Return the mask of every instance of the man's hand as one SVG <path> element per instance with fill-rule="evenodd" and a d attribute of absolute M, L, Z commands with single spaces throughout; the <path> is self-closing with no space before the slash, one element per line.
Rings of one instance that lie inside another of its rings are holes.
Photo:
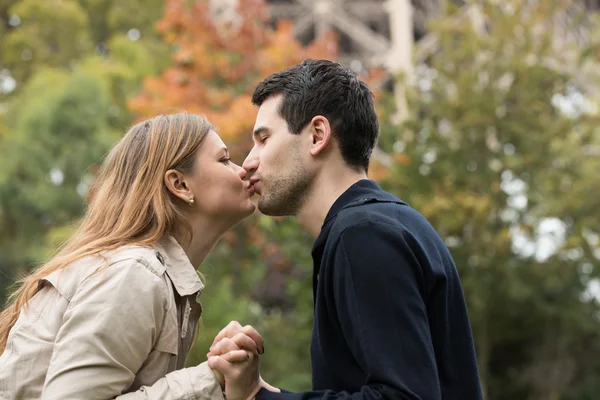
<path fill-rule="evenodd" d="M 225 395 L 228 400 L 252 400 L 261 387 L 261 381 L 259 371 L 259 362 L 258 355 L 252 352 L 241 350 L 245 355 L 245 361 L 231 362 L 227 360 L 233 359 L 239 359 L 240 350 L 234 350 L 235 356 L 229 356 L 230 352 L 222 355 L 212 356 L 208 359 L 208 364 L 216 373 L 220 373 L 224 377 L 225 383 Z M 230 340 L 227 337 L 220 342 Z"/>
<path fill-rule="evenodd" d="M 218 356 L 225 353 L 223 350 L 222 346 L 229 346 L 229 343 L 222 343 L 222 339 L 230 339 L 241 349 L 257 354 L 264 354 L 264 344 L 262 336 L 251 326 L 249 325 L 243 327 L 236 321 L 231 321 L 226 327 L 221 330 L 215 338 L 206 357 Z"/>
<path fill-rule="evenodd" d="M 260 379 L 260 385 L 267 390 L 273 392 L 281 392 L 281 390 L 280 389 L 273 386 L 264 381 L 262 377 Z"/>

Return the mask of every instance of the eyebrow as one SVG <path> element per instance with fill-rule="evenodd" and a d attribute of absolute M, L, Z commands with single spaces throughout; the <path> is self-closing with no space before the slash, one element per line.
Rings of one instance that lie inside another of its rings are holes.
<path fill-rule="evenodd" d="M 262 133 L 270 133 L 270 129 L 266 127 L 259 127 L 254 130 L 253 135 L 254 139 L 259 140 Z"/>
<path fill-rule="evenodd" d="M 225 146 L 221 148 L 220 151 L 225 151 L 227 155 L 228 153 L 229 155 L 229 149 Z"/>

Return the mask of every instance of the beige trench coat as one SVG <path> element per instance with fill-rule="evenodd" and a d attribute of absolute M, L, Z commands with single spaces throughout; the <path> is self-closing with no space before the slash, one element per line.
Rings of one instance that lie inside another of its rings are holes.
<path fill-rule="evenodd" d="M 97 399 L 223 400 L 222 391 L 211 369 L 205 364 L 183 369 L 185 359 L 190 349 L 202 308 L 196 300 L 204 286 L 186 255 L 174 238 L 168 236 L 152 247 L 128 246 L 120 248 L 108 254 L 108 268 L 103 260 L 91 257 L 80 260 L 63 270 L 51 274 L 39 283 L 41 289 L 30 301 L 27 310 L 23 311 L 9 335 L 6 349 L 0 357 L 0 399 L 88 400 Z"/>

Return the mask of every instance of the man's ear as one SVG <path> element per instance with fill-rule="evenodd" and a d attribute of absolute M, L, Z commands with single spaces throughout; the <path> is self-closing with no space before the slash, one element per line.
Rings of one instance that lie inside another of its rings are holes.
<path fill-rule="evenodd" d="M 194 195 L 186 181 L 182 173 L 178 170 L 170 169 L 165 174 L 164 178 L 164 182 L 168 190 L 175 196 L 188 203 L 190 202 L 190 199 L 194 199 Z"/>
<path fill-rule="evenodd" d="M 322 153 L 327 147 L 331 140 L 332 133 L 330 124 L 327 118 L 319 115 L 313 118 L 310 123 L 311 130 L 311 134 L 310 138 L 312 142 L 310 147 L 310 151 L 313 156 L 316 156 Z"/>

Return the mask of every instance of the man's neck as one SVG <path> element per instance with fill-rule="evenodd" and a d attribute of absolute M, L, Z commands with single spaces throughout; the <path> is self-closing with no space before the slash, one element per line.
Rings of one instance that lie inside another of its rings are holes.
<path fill-rule="evenodd" d="M 360 180 L 367 179 L 366 173 L 347 170 L 341 173 L 331 173 L 318 176 L 315 181 L 310 194 L 302 207 L 296 216 L 298 223 L 315 237 L 319 235 L 326 216 L 334 203 L 347 189 Z"/>

